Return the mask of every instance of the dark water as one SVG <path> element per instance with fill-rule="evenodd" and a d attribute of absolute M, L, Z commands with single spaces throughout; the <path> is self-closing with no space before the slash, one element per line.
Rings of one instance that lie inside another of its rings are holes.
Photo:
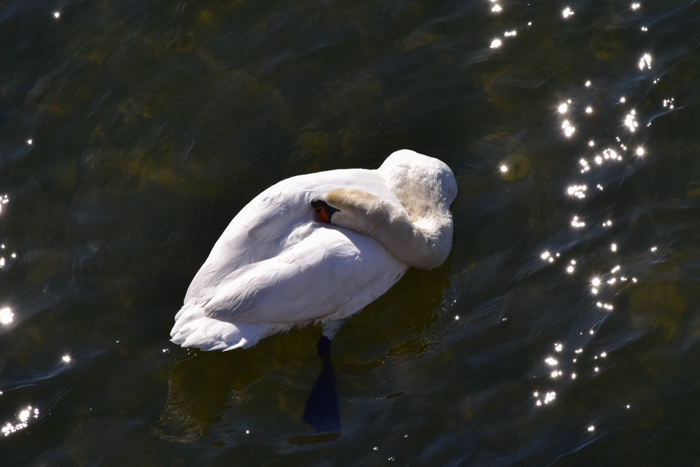
<path fill-rule="evenodd" d="M 0 1 L 0 256 L 0 412 L 2 465 L 386 465 L 695 465 L 700 456 L 700 215 L 700 1 L 589 2 L 585 1 L 258 1 L 242 0 L 193 2 L 97 0 L 50 2 Z M 261 190 L 281 179 L 313 171 L 353 167 L 376 168 L 389 153 L 407 147 L 443 159 L 456 174 L 461 192 L 453 206 L 456 228 L 453 253 L 445 265 L 433 272 L 411 270 L 392 290 L 353 318 L 339 331 L 332 348 L 342 432 L 317 435 L 302 419 L 305 404 L 322 366 L 315 347 L 321 328 L 310 327 L 265 339 L 253 349 L 210 353 L 182 350 L 169 343 L 169 332 L 190 281 L 232 216 Z"/>

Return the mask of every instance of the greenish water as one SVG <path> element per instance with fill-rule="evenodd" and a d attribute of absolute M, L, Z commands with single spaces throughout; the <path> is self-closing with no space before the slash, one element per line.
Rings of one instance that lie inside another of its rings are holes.
<path fill-rule="evenodd" d="M 0 443 L 3 465 L 422 465 L 695 465 L 700 456 L 700 305 L 700 110 L 699 1 L 606 2 L 602 1 L 368 1 L 282 2 L 241 0 L 188 2 L 93 0 L 55 2 L 8 0 L 0 5 L 0 258 Z M 264 339 L 253 349 L 207 353 L 178 349 L 168 335 L 189 283 L 231 218 L 261 190 L 289 176 L 338 168 L 377 168 L 390 152 L 406 147 L 441 159 L 454 170 L 461 192 L 452 207 L 456 230 L 452 257 L 437 271 L 411 271 L 385 295 L 352 318 L 338 333 L 332 348 L 342 426 L 341 434 L 317 434 L 302 419 L 305 403 L 322 365 L 314 349 L 321 329 L 313 326 Z"/>

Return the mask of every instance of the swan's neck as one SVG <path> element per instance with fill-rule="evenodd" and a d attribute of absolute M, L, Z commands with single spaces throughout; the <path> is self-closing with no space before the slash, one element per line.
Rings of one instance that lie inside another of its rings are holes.
<path fill-rule="evenodd" d="M 332 215 L 331 223 L 372 237 L 384 245 L 396 258 L 412 267 L 423 269 L 434 269 L 445 261 L 450 252 L 453 232 L 452 218 L 447 206 L 436 206 L 430 216 L 411 222 L 406 210 L 370 193 L 359 190 L 343 188 L 330 191 L 325 196 L 327 204 L 340 210 Z"/>

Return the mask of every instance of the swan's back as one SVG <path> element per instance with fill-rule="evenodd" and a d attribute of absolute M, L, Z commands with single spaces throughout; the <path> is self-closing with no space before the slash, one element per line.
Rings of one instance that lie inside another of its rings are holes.
<path fill-rule="evenodd" d="M 299 240 L 294 234 L 301 234 L 295 226 L 301 223 L 313 224 L 313 211 L 310 207 L 310 199 L 333 189 L 357 186 L 400 205 L 399 201 L 388 188 L 383 179 L 375 170 L 357 169 L 345 169 L 297 176 L 281 181 L 259 194 L 236 215 L 214 246 L 209 256 L 189 286 L 184 303 L 194 300 L 196 304 L 211 298 L 206 289 L 217 288 L 223 280 L 245 266 L 265 260 L 276 256 Z"/>

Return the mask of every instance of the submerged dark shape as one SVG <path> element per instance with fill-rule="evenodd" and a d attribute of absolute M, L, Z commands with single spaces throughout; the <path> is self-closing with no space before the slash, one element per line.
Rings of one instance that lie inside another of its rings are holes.
<path fill-rule="evenodd" d="M 322 335 L 317 343 L 317 350 L 323 364 L 322 370 L 313 386 L 310 394 L 306 402 L 303 416 L 303 420 L 315 429 L 316 433 L 325 433 L 340 432 L 341 428 L 339 409 L 339 397 L 337 393 L 337 381 L 332 363 L 330 357 L 330 350 L 332 341 L 327 337 Z"/>

